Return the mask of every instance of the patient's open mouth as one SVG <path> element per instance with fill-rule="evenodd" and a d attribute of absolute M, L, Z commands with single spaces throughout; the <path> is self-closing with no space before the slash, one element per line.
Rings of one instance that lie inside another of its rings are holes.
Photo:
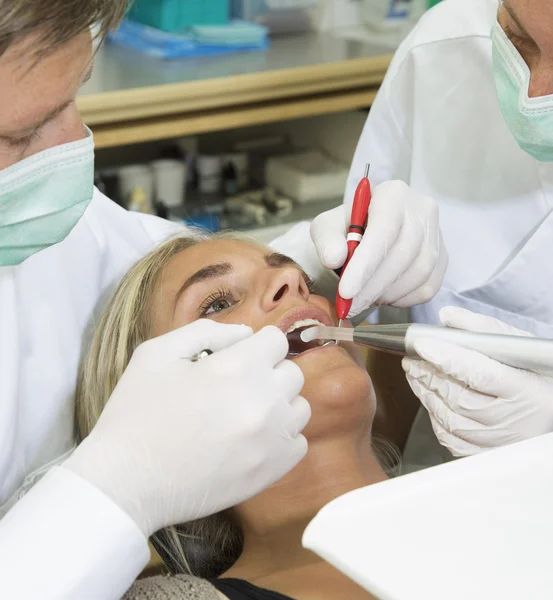
<path fill-rule="evenodd" d="M 325 324 L 315 319 L 305 319 L 294 322 L 287 330 L 286 333 L 289 343 L 289 350 L 288 357 L 295 357 L 308 350 L 324 346 L 334 345 L 337 343 L 333 340 L 315 340 L 308 342 L 303 341 L 300 336 L 301 332 L 307 328 Z"/>

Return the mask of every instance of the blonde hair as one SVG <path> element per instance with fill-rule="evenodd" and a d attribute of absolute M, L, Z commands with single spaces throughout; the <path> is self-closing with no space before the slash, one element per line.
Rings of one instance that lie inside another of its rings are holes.
<path fill-rule="evenodd" d="M 256 241 L 236 233 L 214 234 L 188 231 L 185 236 L 176 237 L 161 245 L 134 265 L 125 276 L 106 307 L 96 328 L 87 354 L 81 366 L 76 393 L 76 417 L 78 430 L 81 437 L 86 437 L 94 427 L 112 392 L 128 364 L 135 349 L 142 343 L 151 338 L 152 293 L 170 259 L 183 251 L 203 242 L 219 239 L 229 239 L 261 246 Z M 218 514 L 213 516 L 174 527 L 165 528 L 152 536 L 151 541 L 171 572 L 189 574 L 207 578 L 215 577 L 231 567 L 242 551 L 242 538 L 239 531 L 225 515 Z"/>
<path fill-rule="evenodd" d="M 151 325 L 153 310 L 152 295 L 163 272 L 172 257 L 200 243 L 212 240 L 225 239 L 246 242 L 255 246 L 266 248 L 262 244 L 241 234 L 231 233 L 213 235 L 197 231 L 174 238 L 163 244 L 135 264 L 125 276 L 104 311 L 95 331 L 87 354 L 81 366 L 76 395 L 76 418 L 80 437 L 86 437 L 94 427 L 115 387 L 127 366 L 135 349 L 141 344 L 152 337 Z M 151 541 L 171 573 L 182 573 L 207 578 L 215 578 L 230 568 L 241 554 L 243 543 L 242 533 L 224 512 L 188 523 L 163 529 L 152 536 Z M 386 443 L 378 443 L 384 453 L 375 448 L 375 454 L 381 456 L 381 462 L 387 463 L 386 458 L 393 456 L 393 447 Z"/>

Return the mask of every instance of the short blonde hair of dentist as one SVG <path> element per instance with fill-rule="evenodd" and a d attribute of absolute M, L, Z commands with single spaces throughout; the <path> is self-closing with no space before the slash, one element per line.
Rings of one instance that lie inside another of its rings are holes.
<path fill-rule="evenodd" d="M 11 45 L 31 36 L 35 36 L 32 42 L 33 52 L 40 56 L 49 54 L 68 41 L 95 25 L 99 25 L 98 38 L 102 38 L 111 30 L 117 27 L 124 15 L 130 0 L 0 0 L 0 57 Z"/>

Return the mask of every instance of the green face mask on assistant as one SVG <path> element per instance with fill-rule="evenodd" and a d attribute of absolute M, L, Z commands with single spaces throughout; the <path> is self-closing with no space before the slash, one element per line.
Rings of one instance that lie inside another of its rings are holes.
<path fill-rule="evenodd" d="M 88 128 L 84 139 L 57 146 L 36 154 L 0 171 L 0 266 L 18 265 L 30 256 L 64 240 L 79 221 L 92 199 L 94 186 L 94 146 L 92 134 Z"/>
<path fill-rule="evenodd" d="M 520 148 L 537 160 L 543 162 L 553 162 L 553 95 L 529 98 L 529 89 L 531 78 L 531 72 L 525 61 L 505 33 L 499 23 L 495 23 L 491 35 L 492 41 L 493 67 L 496 89 L 501 110 L 508 127 L 515 138 Z"/>

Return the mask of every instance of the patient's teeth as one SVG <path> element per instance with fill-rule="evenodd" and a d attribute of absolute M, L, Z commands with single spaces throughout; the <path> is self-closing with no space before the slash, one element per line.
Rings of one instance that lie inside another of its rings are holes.
<path fill-rule="evenodd" d="M 312 325 L 324 325 L 324 324 L 317 320 L 313 319 L 304 319 L 295 322 L 287 329 L 286 333 L 290 333 L 294 331 L 295 329 Z"/>

